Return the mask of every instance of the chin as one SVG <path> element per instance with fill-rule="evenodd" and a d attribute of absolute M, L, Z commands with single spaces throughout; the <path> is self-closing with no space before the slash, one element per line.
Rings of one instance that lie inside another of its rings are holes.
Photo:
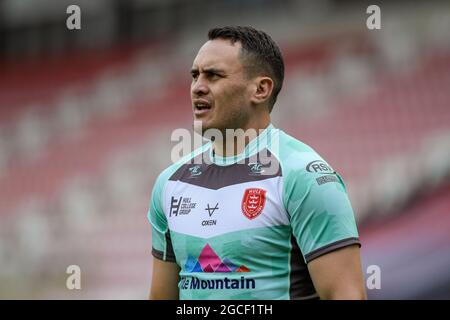
<path fill-rule="evenodd" d="M 200 131 L 200 129 L 203 133 L 206 129 L 207 130 L 211 128 L 214 128 L 214 124 L 210 121 L 199 118 L 194 118 L 194 126 L 196 129 L 196 131 Z M 200 127 L 201 125 L 201 129 Z"/>
<path fill-rule="evenodd" d="M 194 121 L 193 125 L 194 131 L 202 135 L 204 134 L 206 130 L 210 129 L 212 127 L 210 122 L 208 121 L 203 120 L 195 118 L 194 117 Z"/>

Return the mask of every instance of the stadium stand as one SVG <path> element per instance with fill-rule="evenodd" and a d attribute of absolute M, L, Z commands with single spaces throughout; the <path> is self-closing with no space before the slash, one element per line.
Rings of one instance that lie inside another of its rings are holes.
<path fill-rule="evenodd" d="M 146 214 L 152 185 L 159 171 L 170 163 L 171 129 L 190 128 L 189 78 L 184 66 L 190 64 L 191 52 L 157 43 L 151 46 L 119 47 L 100 53 L 94 51 L 78 56 L 67 56 L 34 64 L 9 65 L 0 75 L 0 267 L 1 297 L 62 298 L 146 298 L 151 280 L 151 236 Z M 284 90 L 274 111 L 274 124 L 315 148 L 344 177 L 360 225 L 364 266 L 379 265 L 383 271 L 382 290 L 368 292 L 371 298 L 449 298 L 448 257 L 445 253 L 448 246 L 450 155 L 450 50 L 440 44 L 423 50 L 415 42 L 428 37 L 418 34 L 399 51 L 410 50 L 407 68 L 395 64 L 398 52 L 389 49 L 393 41 L 342 28 L 340 32 L 306 41 L 291 37 L 284 45 L 287 71 Z M 70 264 L 80 265 L 83 273 L 83 290 L 76 292 L 65 290 L 65 271 Z M 435 22 L 430 22 L 429 33 L 434 34 Z"/>

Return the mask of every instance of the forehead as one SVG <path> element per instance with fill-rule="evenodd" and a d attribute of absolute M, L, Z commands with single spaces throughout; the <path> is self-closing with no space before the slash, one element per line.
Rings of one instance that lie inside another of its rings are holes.
<path fill-rule="evenodd" d="M 199 50 L 197 55 L 194 60 L 193 65 L 194 68 L 215 68 L 228 69 L 231 67 L 236 67 L 241 66 L 241 62 L 239 57 L 241 46 L 242 45 L 238 42 L 233 43 L 229 40 L 221 39 L 214 39 L 206 42 Z"/>

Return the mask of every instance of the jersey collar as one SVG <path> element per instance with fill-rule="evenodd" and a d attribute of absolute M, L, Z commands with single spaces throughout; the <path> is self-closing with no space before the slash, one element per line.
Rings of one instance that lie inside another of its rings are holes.
<path fill-rule="evenodd" d="M 270 142 L 269 138 L 272 132 L 275 128 L 271 122 L 259 135 L 248 143 L 243 152 L 235 156 L 223 157 L 214 153 L 212 142 L 209 152 L 211 162 L 217 165 L 224 166 L 231 165 L 241 161 L 253 155 L 267 147 Z"/>

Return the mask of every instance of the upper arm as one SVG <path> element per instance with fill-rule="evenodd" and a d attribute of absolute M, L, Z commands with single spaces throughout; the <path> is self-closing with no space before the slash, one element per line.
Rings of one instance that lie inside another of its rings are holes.
<path fill-rule="evenodd" d="M 178 288 L 180 268 L 176 262 L 175 256 L 173 250 L 169 231 L 162 232 L 154 227 L 152 229 L 152 245 L 153 265 L 152 280 L 150 294 L 150 299 L 155 300 L 174 300 L 179 299 L 179 290 Z"/>
<path fill-rule="evenodd" d="M 288 211 L 293 232 L 304 258 L 317 291 L 321 298 L 348 298 L 353 297 L 358 298 L 365 297 L 360 262 L 359 237 L 352 207 L 343 180 L 333 169 L 318 156 L 313 154 L 303 167 L 294 167 L 285 182 L 285 201 Z"/>
<path fill-rule="evenodd" d="M 319 172 L 309 172 L 305 170 L 299 170 L 292 173 L 290 179 L 287 183 L 285 195 L 290 221 L 294 235 L 302 252 L 305 262 L 307 263 L 323 255 L 341 248 L 355 244 L 359 244 L 359 237 L 352 207 L 350 202 L 343 182 L 339 174 L 332 172 L 323 173 Z"/>
<path fill-rule="evenodd" d="M 178 290 L 179 274 L 180 268 L 176 263 L 172 262 L 164 261 L 154 258 L 153 261 L 153 267 L 152 280 L 150 294 L 149 299 L 154 300 L 179 300 L 179 288 Z"/>
<path fill-rule="evenodd" d="M 176 262 L 175 256 L 172 244 L 169 227 L 162 203 L 162 192 L 164 184 L 164 180 L 159 176 L 153 190 L 148 214 L 148 218 L 152 227 L 152 255 L 154 256 L 153 263 L 152 281 L 149 299 L 178 299 L 178 286 L 180 269 Z"/>
<path fill-rule="evenodd" d="M 329 253 L 312 260 L 308 265 L 308 269 L 315 288 L 318 294 L 321 299 L 367 299 L 360 259 L 360 250 L 358 246 L 352 245 Z"/>

